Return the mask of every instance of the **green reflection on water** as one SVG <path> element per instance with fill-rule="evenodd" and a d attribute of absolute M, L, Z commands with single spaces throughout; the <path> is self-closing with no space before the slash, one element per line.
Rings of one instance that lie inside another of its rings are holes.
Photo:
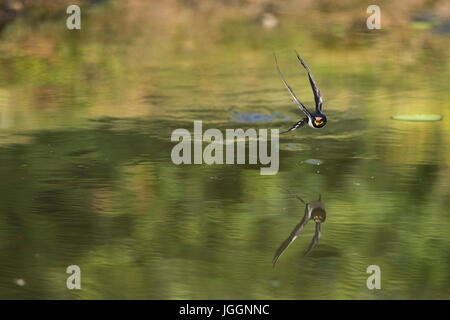
<path fill-rule="evenodd" d="M 293 15 L 281 15 L 279 28 L 266 30 L 253 20 L 244 18 L 198 19 L 187 8 L 178 20 L 173 15 L 157 16 L 161 11 L 128 7 L 125 16 L 121 8 L 106 3 L 85 15 L 82 32 L 68 32 L 55 20 L 35 29 L 22 19 L 5 29 L 0 47 L 0 281 L 0 298 L 181 298 L 210 299 L 441 298 L 450 298 L 449 174 L 448 37 L 421 30 L 390 29 L 375 34 L 349 29 L 351 37 L 343 38 L 343 29 L 311 24 Z M 170 133 L 177 128 L 193 129 L 193 120 L 202 120 L 205 128 L 288 128 L 300 115 L 276 74 L 272 53 L 276 51 L 284 75 L 300 99 L 311 107 L 314 101 L 306 75 L 292 53 L 297 48 L 307 62 L 324 97 L 328 125 L 318 132 L 305 128 L 281 137 L 280 172 L 274 176 L 260 176 L 259 166 L 172 165 Z M 315 230 L 306 228 L 273 269 L 271 263 L 274 252 L 303 215 L 304 207 L 279 187 L 287 187 L 307 199 L 315 199 L 320 191 L 328 212 L 319 244 L 307 258 L 302 256 Z M 444 115 L 442 122 L 407 123 L 390 120 L 391 114 L 428 113 Z M 65 287 L 67 265 L 78 264 L 82 271 L 82 291 L 70 291 Z M 382 267 L 382 291 L 368 291 L 366 268 L 373 263 Z M 232 122 L 233 112 L 281 115 L 272 121 L 249 123 Z M 23 286 L 17 285 L 17 278 L 26 281 Z"/>

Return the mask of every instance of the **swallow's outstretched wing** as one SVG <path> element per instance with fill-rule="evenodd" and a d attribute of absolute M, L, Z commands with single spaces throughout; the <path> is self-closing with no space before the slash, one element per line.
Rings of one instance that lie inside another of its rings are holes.
<path fill-rule="evenodd" d="M 287 130 L 280 133 L 281 134 L 287 133 L 294 130 L 299 128 L 306 124 L 308 122 L 308 118 L 303 118 L 303 119 L 294 124 L 291 128 Z"/>
<path fill-rule="evenodd" d="M 307 215 L 305 214 L 300 223 L 296 225 L 296 226 L 289 236 L 280 246 L 276 252 L 272 261 L 273 267 L 274 267 L 277 261 L 281 255 L 298 236 L 302 230 L 309 220 L 308 218 L 307 220 Z"/>
<path fill-rule="evenodd" d="M 317 244 L 321 235 L 321 223 L 316 223 L 316 230 L 313 238 L 312 241 L 309 246 L 307 250 L 304 254 L 305 256 L 308 255 Z"/>
<path fill-rule="evenodd" d="M 296 50 L 296 53 L 299 60 L 306 70 L 307 70 L 309 79 L 313 92 L 315 98 L 316 112 L 317 113 L 321 113 L 322 109 L 322 99 L 320 91 L 317 87 L 310 70 L 306 64 L 300 56 Z"/>
<path fill-rule="evenodd" d="M 290 93 L 293 99 L 293 100 L 306 115 L 309 119 L 311 118 L 311 114 L 310 113 L 304 105 L 299 101 L 290 87 L 286 82 L 280 71 L 277 60 L 276 56 L 274 53 L 274 57 L 276 65 L 277 71 L 283 83 L 286 87 Z M 287 130 L 290 131 L 292 130 Z"/>

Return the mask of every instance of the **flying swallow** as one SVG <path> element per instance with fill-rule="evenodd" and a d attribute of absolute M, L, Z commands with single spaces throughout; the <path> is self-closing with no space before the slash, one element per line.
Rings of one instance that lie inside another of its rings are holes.
<path fill-rule="evenodd" d="M 325 222 L 326 218 L 326 209 L 324 204 L 321 200 L 321 196 L 319 193 L 319 198 L 318 200 L 307 203 L 297 195 L 292 193 L 288 190 L 287 190 L 290 194 L 296 198 L 304 204 L 305 204 L 305 212 L 303 217 L 299 224 L 298 223 L 289 236 L 281 245 L 276 252 L 272 261 L 273 268 L 281 255 L 295 240 L 299 235 L 301 231 L 308 222 L 313 219 L 316 224 L 316 228 L 314 236 L 311 243 L 308 248 L 304 254 L 305 256 L 308 255 L 317 244 L 321 235 L 321 223 Z"/>
<path fill-rule="evenodd" d="M 320 91 L 317 87 L 310 70 L 306 64 L 297 52 L 296 53 L 298 59 L 306 70 L 307 70 L 309 79 L 313 92 L 315 100 L 315 112 L 311 114 L 301 101 L 298 100 L 293 91 L 287 83 L 284 78 L 279 68 L 276 56 L 274 55 L 277 70 L 280 77 L 283 83 L 286 87 L 291 95 L 293 100 L 306 116 L 306 117 L 302 119 L 297 122 L 289 129 L 280 133 L 286 133 L 294 130 L 301 127 L 307 123 L 311 128 L 316 129 L 321 128 L 326 125 L 327 121 L 326 115 L 322 113 L 322 105 L 323 103 Z"/>

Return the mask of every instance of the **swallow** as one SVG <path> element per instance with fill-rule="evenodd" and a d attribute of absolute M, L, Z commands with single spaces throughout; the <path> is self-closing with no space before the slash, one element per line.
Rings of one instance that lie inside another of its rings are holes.
<path fill-rule="evenodd" d="M 326 115 L 322 113 L 322 105 L 323 103 L 320 91 L 317 87 L 310 70 L 306 64 L 300 56 L 296 50 L 297 57 L 300 62 L 306 70 L 307 70 L 310 84 L 311 85 L 315 100 L 315 113 L 310 113 L 303 103 L 298 100 L 293 91 L 287 83 L 284 78 L 279 68 L 276 56 L 274 55 L 277 70 L 280 77 L 283 83 L 286 87 L 291 95 L 295 104 L 302 110 L 306 117 L 297 122 L 289 129 L 281 133 L 286 133 L 292 131 L 301 127 L 307 123 L 311 128 L 316 129 L 322 128 L 326 125 L 327 121 Z"/>
<path fill-rule="evenodd" d="M 288 190 L 287 190 L 290 194 L 296 198 L 304 204 L 305 204 L 305 212 L 303 217 L 299 224 L 296 225 L 296 226 L 289 236 L 281 245 L 276 252 L 272 261 L 273 267 L 274 267 L 279 258 L 282 254 L 295 240 L 299 235 L 301 231 L 310 220 L 314 220 L 316 224 L 315 233 L 313 238 L 307 250 L 305 251 L 304 256 L 307 256 L 317 244 L 320 238 L 321 234 L 321 223 L 325 222 L 326 218 L 326 209 L 324 204 L 321 200 L 321 196 L 319 193 L 319 198 L 318 200 L 307 203 L 297 195 L 292 193 Z"/>

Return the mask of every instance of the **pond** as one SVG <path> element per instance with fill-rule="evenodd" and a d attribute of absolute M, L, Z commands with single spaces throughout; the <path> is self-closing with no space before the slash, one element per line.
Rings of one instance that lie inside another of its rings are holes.
<path fill-rule="evenodd" d="M 429 28 L 406 27 L 365 30 L 366 10 L 361 9 L 361 27 L 349 28 L 347 20 L 334 19 L 332 13 L 311 8 L 312 16 L 282 10 L 276 15 L 277 23 L 266 25 L 245 15 L 199 12 L 187 6 L 131 1 L 127 4 L 102 2 L 82 12 L 82 30 L 68 31 L 63 18 L 38 23 L 20 17 L 2 30 L 0 50 L 0 299 L 446 299 L 450 298 L 450 179 L 449 36 Z M 193 131 L 194 121 L 201 120 L 205 129 L 287 129 L 303 116 L 279 78 L 272 55 L 276 52 L 281 71 L 299 99 L 312 110 L 315 100 L 306 73 L 294 54 L 297 49 L 311 70 L 323 96 L 328 125 L 317 131 L 307 126 L 280 136 L 279 173 L 261 176 L 259 164 L 173 164 L 171 133 L 179 127 Z M 272 267 L 272 260 L 277 249 L 303 217 L 305 205 L 293 197 L 286 189 L 310 203 L 319 197 L 326 207 L 326 220 L 321 226 L 321 239 L 308 255 L 303 256 L 316 231 L 312 220 Z M 81 290 L 68 290 L 66 268 L 77 264 L 81 270 Z M 381 267 L 381 290 L 369 290 L 366 285 L 369 265 Z M 398 114 L 438 114 L 443 119 L 429 122 L 392 120 Z"/>

